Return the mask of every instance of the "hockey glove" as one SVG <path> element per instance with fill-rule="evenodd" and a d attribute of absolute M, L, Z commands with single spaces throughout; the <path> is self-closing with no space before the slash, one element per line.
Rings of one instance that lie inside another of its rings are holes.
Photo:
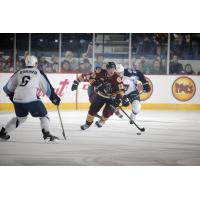
<path fill-rule="evenodd" d="M 150 86 L 148 82 L 147 82 L 143 84 L 143 88 L 144 92 L 149 92 L 151 90 Z"/>
<path fill-rule="evenodd" d="M 14 92 L 11 92 L 8 96 L 11 102 L 13 103 Z"/>
<path fill-rule="evenodd" d="M 71 88 L 72 91 L 77 90 L 79 83 L 79 81 L 75 80 L 74 81 Z"/>
<path fill-rule="evenodd" d="M 59 106 L 61 100 L 54 92 L 50 97 L 51 102 L 55 105 Z"/>
<path fill-rule="evenodd" d="M 113 103 L 115 107 L 119 107 L 119 106 L 122 101 L 121 97 L 117 97 L 114 99 L 114 103 Z"/>
<path fill-rule="evenodd" d="M 129 106 L 129 100 L 125 95 L 122 100 L 122 105 L 125 107 Z"/>

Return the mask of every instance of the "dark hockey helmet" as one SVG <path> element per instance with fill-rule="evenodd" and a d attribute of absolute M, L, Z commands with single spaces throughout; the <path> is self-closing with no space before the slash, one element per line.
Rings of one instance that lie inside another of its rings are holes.
<path fill-rule="evenodd" d="M 115 68 L 116 70 L 116 64 L 113 62 L 108 62 L 106 66 L 106 68 Z"/>

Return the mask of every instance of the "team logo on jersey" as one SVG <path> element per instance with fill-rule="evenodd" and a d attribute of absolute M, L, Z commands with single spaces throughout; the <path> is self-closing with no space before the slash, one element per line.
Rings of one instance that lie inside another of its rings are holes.
<path fill-rule="evenodd" d="M 149 78 L 145 77 L 150 86 L 151 90 L 150 91 L 146 93 L 147 92 L 143 92 L 143 88 L 142 83 L 139 84 L 142 84 L 138 87 L 140 88 L 139 91 L 141 93 L 140 98 L 141 101 L 145 101 L 150 98 L 150 97 L 152 94 L 153 90 L 153 86 L 152 82 Z"/>
<path fill-rule="evenodd" d="M 117 77 L 117 83 L 121 83 L 122 81 L 123 80 L 119 77 Z"/>
<path fill-rule="evenodd" d="M 191 78 L 184 76 L 180 76 L 182 77 L 177 78 L 174 82 L 172 86 L 172 93 L 175 98 L 180 101 L 187 101 L 191 99 L 192 99 L 195 94 L 196 90 L 196 88 L 195 84 Z"/>
<path fill-rule="evenodd" d="M 107 94 L 111 94 L 112 92 L 112 87 L 111 83 L 106 83 L 104 86 L 104 93 Z"/>

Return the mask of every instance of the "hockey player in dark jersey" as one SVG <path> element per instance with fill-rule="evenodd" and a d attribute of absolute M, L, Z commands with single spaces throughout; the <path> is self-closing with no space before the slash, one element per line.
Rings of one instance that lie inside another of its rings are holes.
<path fill-rule="evenodd" d="M 102 69 L 91 74 L 84 75 L 83 73 L 82 77 L 76 82 L 81 81 L 85 81 L 87 80 L 91 85 L 95 87 L 95 92 L 97 95 L 94 99 L 90 106 L 86 120 L 85 124 L 81 126 L 81 129 L 84 130 L 90 127 L 96 114 L 100 111 L 101 108 L 105 105 L 104 109 L 103 110 L 102 117 L 98 122 L 97 120 L 95 124 L 99 127 L 102 127 L 105 122 L 113 113 L 114 112 L 113 107 L 118 107 L 121 103 L 126 106 L 125 103 L 127 104 L 123 98 L 124 94 L 124 86 L 122 80 L 119 75 L 114 71 L 116 71 L 116 67 L 115 63 L 111 62 L 107 62 L 109 63 L 106 66 L 106 70 Z M 74 89 L 78 87 L 78 83 L 77 85 L 75 81 L 73 85 L 72 84 L 72 89 Z"/>
<path fill-rule="evenodd" d="M 132 111 L 130 117 L 132 120 L 133 121 L 135 120 L 135 116 L 140 112 L 141 105 L 140 104 L 140 97 L 139 92 L 137 88 L 137 84 L 140 80 L 143 86 L 143 92 L 149 92 L 151 89 L 149 84 L 144 75 L 141 71 L 132 69 L 127 69 L 123 70 L 123 66 L 122 65 L 120 69 L 120 66 L 118 72 L 122 72 L 124 71 L 123 75 L 124 75 L 123 81 L 125 86 L 125 92 L 125 96 L 127 96 L 132 105 Z M 126 87 L 127 85 L 128 87 L 127 89 Z M 131 121 L 130 122 L 131 124 Z"/>
<path fill-rule="evenodd" d="M 90 102 L 91 104 L 92 102 L 96 96 L 97 95 L 95 91 L 95 87 L 91 85 L 89 85 L 88 88 L 88 94 Z M 117 107 L 114 111 L 114 114 L 118 116 L 120 118 L 124 117 L 123 116 L 119 111 L 119 110 Z M 96 67 L 95 71 L 98 72 L 100 72 L 101 68 L 100 67 Z M 101 118 L 98 114 L 97 112 L 96 117 Z"/>
<path fill-rule="evenodd" d="M 49 98 L 52 102 L 54 104 L 58 106 L 60 103 L 60 98 L 55 94 L 54 90 L 49 81 L 44 73 L 37 69 L 38 62 L 36 56 L 27 56 L 25 61 L 26 63 L 26 68 L 20 70 L 13 74 L 13 76 L 9 79 L 8 83 L 3 87 L 4 91 L 13 103 L 15 109 L 16 117 L 14 117 L 1 129 L 0 134 L 0 139 L 7 140 L 10 138 L 10 135 L 6 134 L 16 129 L 21 124 L 25 122 L 27 118 L 29 113 L 34 117 L 39 117 L 44 140 L 54 141 L 57 137 L 50 134 L 50 128 L 49 119 L 46 108 L 42 102 L 37 96 L 37 89 L 41 89 Z"/>

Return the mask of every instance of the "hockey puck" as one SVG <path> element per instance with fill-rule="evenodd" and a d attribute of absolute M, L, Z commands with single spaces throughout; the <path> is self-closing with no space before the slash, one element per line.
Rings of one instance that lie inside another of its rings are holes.
<path fill-rule="evenodd" d="M 138 132 L 137 135 L 141 135 L 142 134 Z"/>

